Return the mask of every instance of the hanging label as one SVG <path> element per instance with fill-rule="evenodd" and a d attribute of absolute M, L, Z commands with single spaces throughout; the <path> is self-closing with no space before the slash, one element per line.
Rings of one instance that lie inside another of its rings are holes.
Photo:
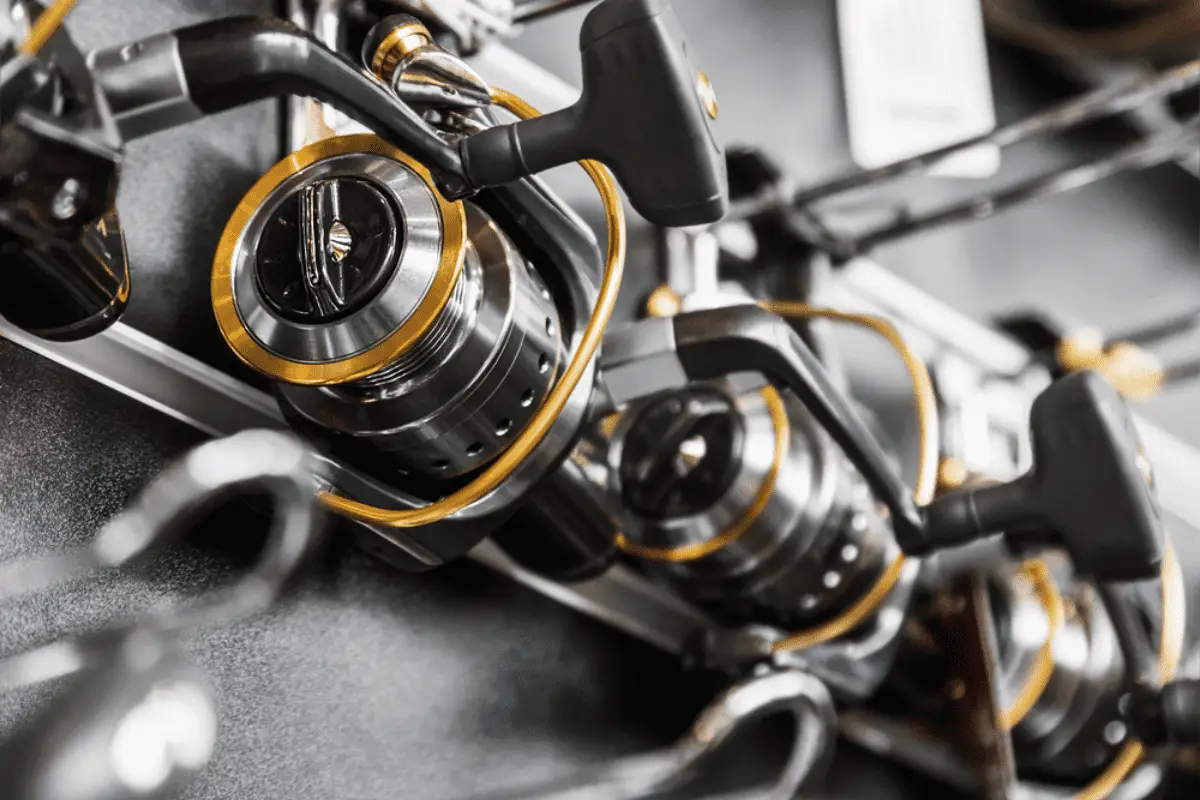
<path fill-rule="evenodd" d="M 996 126 L 980 0 L 837 0 L 839 35 L 852 159 L 863 168 L 877 167 L 951 145 L 991 131 Z M 985 177 L 999 170 L 999 148 L 983 144 L 943 162 L 931 174 L 958 177 Z"/>

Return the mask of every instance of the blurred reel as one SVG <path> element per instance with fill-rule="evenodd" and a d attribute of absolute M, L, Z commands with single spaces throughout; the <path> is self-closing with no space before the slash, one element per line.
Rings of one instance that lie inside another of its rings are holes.
<path fill-rule="evenodd" d="M 123 565 L 180 535 L 199 512 L 239 494 L 264 493 L 272 500 L 273 524 L 257 564 L 233 585 L 186 604 L 142 614 L 134 620 L 40 646 L 0 659 L 0 689 L 11 690 L 69 676 L 79 676 L 63 695 L 0 745 L 0 784 L 12 800 L 116 800 L 170 797 L 208 762 L 216 737 L 216 714 L 212 693 L 202 676 L 178 656 L 175 638 L 196 627 L 228 624 L 269 607 L 311 553 L 319 532 L 315 495 L 319 463 L 296 438 L 278 432 L 250 431 L 199 446 L 151 481 L 131 506 L 106 526 L 88 546 L 34 560 L 0 564 L 1 599 L 10 599 Z"/>

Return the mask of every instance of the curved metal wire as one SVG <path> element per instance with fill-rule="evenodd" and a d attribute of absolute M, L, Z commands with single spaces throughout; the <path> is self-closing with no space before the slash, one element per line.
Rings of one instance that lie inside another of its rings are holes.
<path fill-rule="evenodd" d="M 0 599 L 11 598 L 125 563 L 180 535 L 197 512 L 229 496 L 250 491 L 264 492 L 273 499 L 274 522 L 257 564 L 233 585 L 210 593 L 200 600 L 146 614 L 128 623 L 113 625 L 95 632 L 66 638 L 0 659 L 0 689 L 27 685 L 74 673 L 102 661 L 138 632 L 163 637 L 190 628 L 225 623 L 258 612 L 271 604 L 311 550 L 318 533 L 315 476 L 321 472 L 317 461 L 299 439 L 279 431 L 253 430 L 200 445 L 153 479 L 131 506 L 107 524 L 90 544 L 77 550 L 28 561 L 6 563 L 0 567 Z"/>
<path fill-rule="evenodd" d="M 726 690 L 702 711 L 689 731 L 671 747 L 650 754 L 622 759 L 587 777 L 545 786 L 486 796 L 488 800 L 581 800 L 635 800 L 687 785 L 704 762 L 747 725 L 777 713 L 789 713 L 795 717 L 796 727 L 789 758 L 778 779 L 770 787 L 756 790 L 751 796 L 772 800 L 788 800 L 796 796 L 797 790 L 825 773 L 837 722 L 832 699 L 823 683 L 807 673 L 791 670 L 750 678 Z M 748 795 L 721 795 L 724 800 Z"/>

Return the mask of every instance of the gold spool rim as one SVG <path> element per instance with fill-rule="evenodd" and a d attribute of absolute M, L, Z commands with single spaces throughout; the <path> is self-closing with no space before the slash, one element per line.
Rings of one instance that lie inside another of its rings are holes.
<path fill-rule="evenodd" d="M 413 158 L 373 134 L 355 134 L 324 139 L 309 145 L 286 157 L 265 174 L 246 194 L 230 217 L 217 248 L 212 275 L 212 304 L 217 323 L 223 337 L 238 358 L 251 367 L 271 377 L 291 384 L 319 386 L 344 383 L 367 377 L 405 353 L 431 326 L 448 303 L 462 271 L 466 240 L 466 220 L 462 203 L 446 201 L 438 190 L 428 170 Z M 361 352 L 335 361 L 316 363 L 295 361 L 269 351 L 250 333 L 238 312 L 234 296 L 234 261 L 245 230 L 269 195 L 286 180 L 321 160 L 350 153 L 372 153 L 394 159 L 417 174 L 431 193 L 439 212 L 442 236 L 441 252 L 438 267 L 424 297 L 404 322 L 380 342 Z"/>

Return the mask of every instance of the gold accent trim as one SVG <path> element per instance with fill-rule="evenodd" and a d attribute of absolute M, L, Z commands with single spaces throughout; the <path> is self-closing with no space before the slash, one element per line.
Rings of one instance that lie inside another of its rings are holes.
<path fill-rule="evenodd" d="M 598 192 L 606 213 L 608 245 L 603 275 L 592 312 L 574 353 L 559 380 L 536 413 L 509 448 L 469 484 L 426 506 L 401 510 L 381 508 L 328 492 L 318 495 L 321 502 L 335 512 L 357 520 L 398 528 L 413 528 L 436 522 L 471 505 L 499 486 L 543 440 L 582 379 L 600 345 L 604 333 L 615 307 L 623 273 L 626 251 L 625 215 L 617 185 L 605 167 L 597 162 L 586 160 L 578 162 L 592 180 Z M 538 116 L 537 110 L 517 96 L 502 89 L 491 88 L 492 102 L 523 119 Z"/>
<path fill-rule="evenodd" d="M 676 291 L 668 285 L 662 284 L 653 290 L 647 299 L 646 306 L 646 313 L 650 316 L 659 318 L 676 316 L 682 309 L 682 300 Z"/>
<path fill-rule="evenodd" d="M 970 472 L 965 463 L 959 459 L 952 456 L 945 456 L 940 461 L 938 473 L 938 488 L 944 491 L 955 490 L 963 487 L 971 477 Z"/>
<path fill-rule="evenodd" d="M 605 438 L 611 439 L 614 434 L 622 416 L 619 412 L 613 412 L 602 418 L 598 426 L 601 433 Z"/>
<path fill-rule="evenodd" d="M 774 451 L 771 464 L 758 491 L 743 515 L 731 526 L 720 534 L 702 542 L 672 547 L 652 547 L 633 543 L 622 533 L 617 535 L 616 546 L 624 552 L 643 559 L 671 563 L 683 563 L 697 560 L 717 552 L 737 540 L 752 526 L 768 505 L 773 495 L 782 463 L 787 454 L 790 431 L 790 424 L 783 401 L 776 388 L 766 387 L 761 393 L 766 403 L 774 428 Z"/>
<path fill-rule="evenodd" d="M 30 29 L 28 34 L 18 47 L 20 54 L 29 58 L 35 57 L 63 25 L 64 20 L 76 4 L 77 0 L 56 0 L 52 5 L 40 13 Z"/>
<path fill-rule="evenodd" d="M 1166 383 L 1166 370 L 1153 354 L 1134 344 L 1124 341 L 1116 341 L 1106 345 L 1102 333 L 1094 328 L 1082 328 L 1063 337 L 1058 343 L 1056 349 L 1056 358 L 1060 366 L 1069 373 L 1090 369 L 1098 372 L 1110 382 L 1123 396 L 1137 400 L 1144 400 L 1156 396 Z"/>
<path fill-rule="evenodd" d="M 918 474 L 914 495 L 917 505 L 926 505 L 933 499 L 937 486 L 939 455 L 937 399 L 927 367 L 918 355 L 909 347 L 896 327 L 881 317 L 837 311 L 833 309 L 813 307 L 804 303 L 789 301 L 763 301 L 758 304 L 765 309 L 780 316 L 806 319 L 823 318 L 855 324 L 869 329 L 886 339 L 902 359 L 910 375 L 920 435 Z M 902 577 L 907 558 L 902 552 L 894 558 L 867 593 L 837 617 L 813 628 L 788 635 L 772 643 L 772 652 L 777 653 L 805 649 L 837 638 L 853 630 L 877 610 Z"/>
<path fill-rule="evenodd" d="M 697 74 L 696 86 L 697 93 L 703 108 L 711 119 L 716 119 L 719 111 L 714 89 L 708 77 L 705 72 L 701 71 Z"/>
<path fill-rule="evenodd" d="M 286 157 L 262 177 L 241 201 L 228 222 L 217 249 L 212 276 L 212 303 L 219 329 L 234 353 L 249 366 L 275 379 L 296 385 L 330 385 L 348 382 L 368 376 L 406 352 L 430 327 L 448 302 L 462 270 L 466 238 L 466 221 L 462 203 L 446 201 L 438 191 L 428 170 L 411 157 L 373 134 L 356 134 L 317 141 Z M 334 362 L 312 363 L 293 361 L 268 351 L 249 333 L 237 311 L 233 295 L 233 261 L 246 226 L 270 193 L 287 179 L 318 161 L 338 155 L 363 152 L 373 153 L 393 159 L 412 169 L 422 180 L 432 194 L 440 212 L 442 227 L 442 251 L 438 269 L 424 297 L 406 321 L 383 341 L 363 352 Z"/>
<path fill-rule="evenodd" d="M 1047 564 L 1040 559 L 1031 559 L 1022 565 L 1022 572 L 1028 580 L 1047 615 L 1048 627 L 1046 638 L 1036 654 L 1025 682 L 1011 705 L 1001 711 L 998 722 L 1003 730 L 1010 731 L 1023 720 L 1041 697 L 1050 681 L 1056 665 L 1053 648 L 1055 639 L 1063 628 L 1066 616 L 1064 602 Z"/>
<path fill-rule="evenodd" d="M 426 27 L 418 21 L 414 20 L 394 28 L 383 40 L 377 48 L 372 58 L 371 71 L 384 82 L 389 82 L 399 62 L 407 55 L 420 47 L 432 43 L 432 36 Z"/>

